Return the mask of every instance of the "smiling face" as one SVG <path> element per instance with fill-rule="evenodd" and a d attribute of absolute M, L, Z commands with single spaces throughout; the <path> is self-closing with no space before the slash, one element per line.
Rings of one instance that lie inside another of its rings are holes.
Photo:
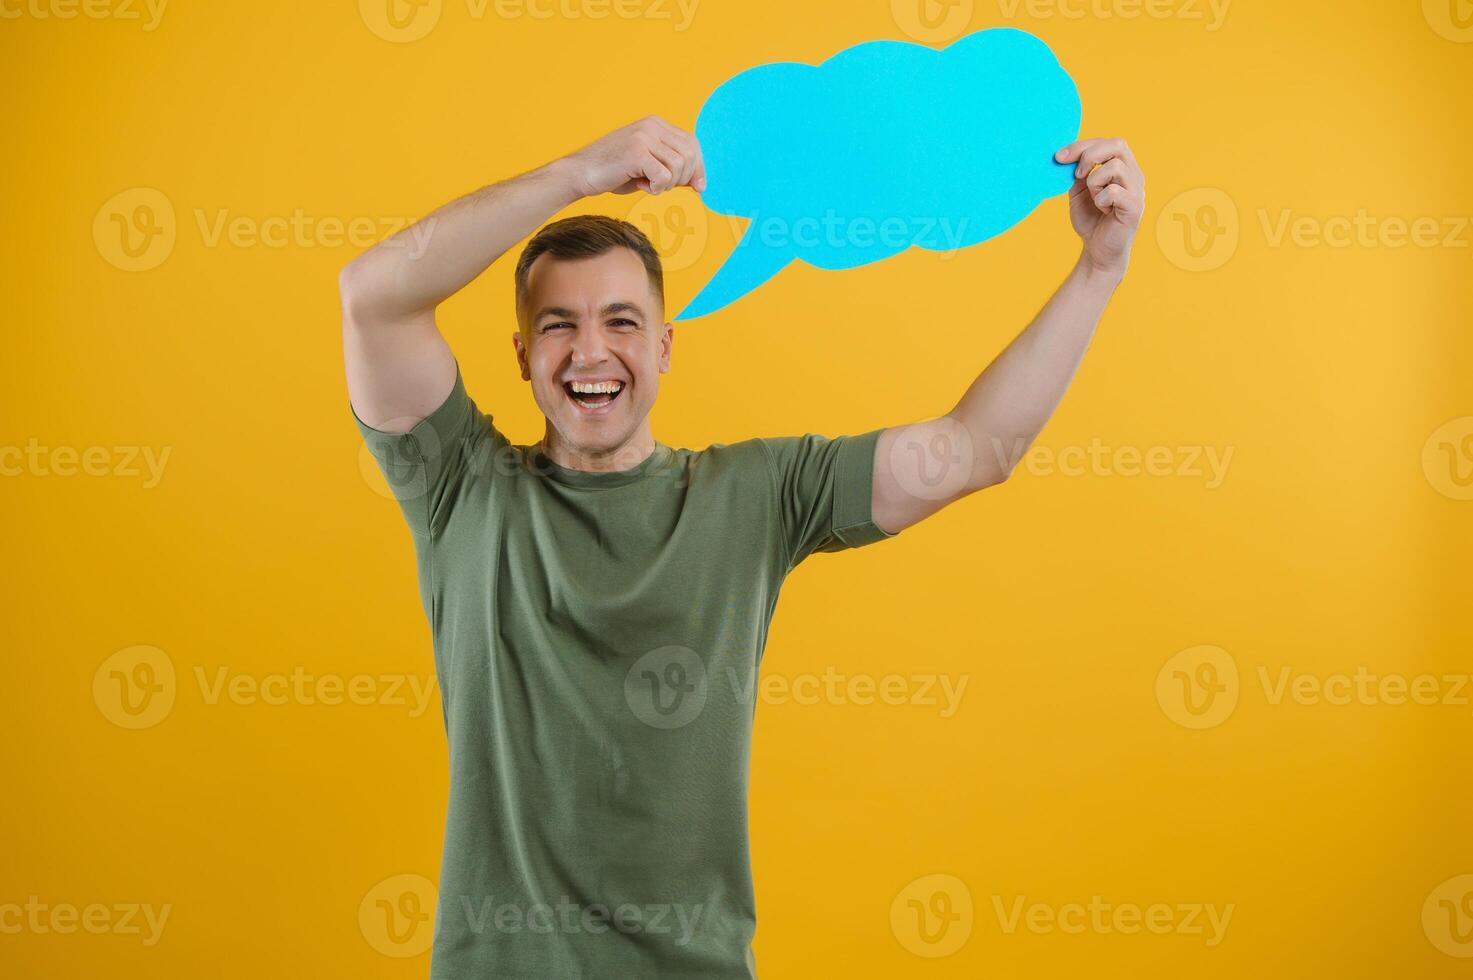
<path fill-rule="evenodd" d="M 663 321 L 663 305 L 639 256 L 628 248 L 616 247 L 594 257 L 567 259 L 541 254 L 528 269 L 526 298 L 519 312 L 520 332 L 513 338 L 523 379 L 531 382 L 534 399 L 547 420 L 546 449 L 555 462 L 581 469 L 629 469 L 655 448 L 648 417 L 658 392 L 660 374 L 668 372 L 674 325 Z"/>

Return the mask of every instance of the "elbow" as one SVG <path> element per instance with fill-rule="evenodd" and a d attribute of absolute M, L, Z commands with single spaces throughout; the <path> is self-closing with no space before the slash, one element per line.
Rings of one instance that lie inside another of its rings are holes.
<path fill-rule="evenodd" d="M 346 311 L 361 291 L 362 270 L 361 257 L 350 262 L 341 268 L 338 274 L 338 289 L 343 306 Z"/>
<path fill-rule="evenodd" d="M 344 320 L 362 324 L 375 320 L 379 313 L 380 297 L 373 281 L 373 271 L 365 263 L 366 256 L 360 256 L 340 269 L 338 276 L 338 287 Z"/>

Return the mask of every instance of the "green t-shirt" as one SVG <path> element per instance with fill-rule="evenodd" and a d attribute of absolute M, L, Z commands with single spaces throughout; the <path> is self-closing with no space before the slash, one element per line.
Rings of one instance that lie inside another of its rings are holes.
<path fill-rule="evenodd" d="M 657 444 L 652 456 L 624 471 L 593 473 L 560 467 L 534 447 L 513 446 L 468 397 L 459 372 L 448 400 L 407 434 L 389 434 L 356 422 L 392 487 L 414 536 L 421 597 L 430 624 L 449 747 L 450 787 L 431 967 L 431 980 L 632 980 L 636 978 L 753 978 L 755 914 L 747 833 L 747 779 L 757 671 L 780 587 L 792 567 L 815 551 L 837 551 L 894 537 L 873 523 L 870 500 L 877 431 L 830 439 L 817 435 L 756 439 L 694 451 Z"/>

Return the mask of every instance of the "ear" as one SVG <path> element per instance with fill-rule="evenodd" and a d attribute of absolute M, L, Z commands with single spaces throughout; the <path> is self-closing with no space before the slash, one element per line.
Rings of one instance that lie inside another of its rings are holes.
<path fill-rule="evenodd" d="M 673 323 L 666 322 L 662 334 L 659 361 L 659 373 L 668 373 L 669 369 L 673 343 Z"/>
<path fill-rule="evenodd" d="M 522 380 L 530 381 L 531 377 L 526 347 L 520 330 L 511 335 L 519 367 Z"/>

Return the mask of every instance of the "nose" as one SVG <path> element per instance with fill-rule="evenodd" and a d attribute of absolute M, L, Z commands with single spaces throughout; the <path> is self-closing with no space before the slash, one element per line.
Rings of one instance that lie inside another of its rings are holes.
<path fill-rule="evenodd" d="M 599 365 L 608 360 L 609 354 L 602 326 L 596 325 L 581 325 L 576 329 L 572 347 L 572 362 L 575 367 L 590 367 Z"/>

